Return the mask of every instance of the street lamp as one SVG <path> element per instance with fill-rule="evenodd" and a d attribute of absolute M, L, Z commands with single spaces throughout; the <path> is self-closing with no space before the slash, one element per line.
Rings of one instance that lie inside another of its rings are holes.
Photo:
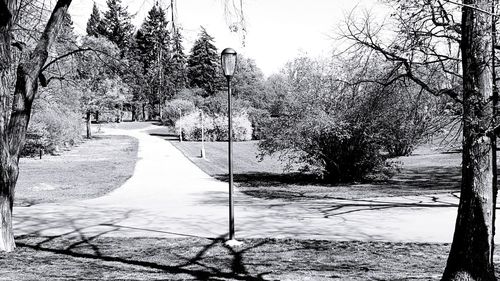
<path fill-rule="evenodd" d="M 177 109 L 179 110 L 179 122 L 178 120 L 179 124 L 179 142 L 182 142 L 182 119 L 181 121 L 182 117 L 182 110 L 181 108 Z"/>
<path fill-rule="evenodd" d="M 228 94 L 228 153 L 229 175 L 229 240 L 226 244 L 235 246 L 240 244 L 242 244 L 234 239 L 234 212 L 233 189 L 233 182 L 232 159 L 232 113 L 231 90 L 231 86 L 230 81 L 234 73 L 236 66 L 237 58 L 237 54 L 235 50 L 231 48 L 227 48 L 222 51 L 221 56 L 221 65 L 223 73 L 226 78 L 227 82 Z"/>
<path fill-rule="evenodd" d="M 200 112 L 201 122 L 201 156 L 199 156 L 203 159 L 206 159 L 205 153 L 204 138 L 204 115 L 203 111 Z"/>

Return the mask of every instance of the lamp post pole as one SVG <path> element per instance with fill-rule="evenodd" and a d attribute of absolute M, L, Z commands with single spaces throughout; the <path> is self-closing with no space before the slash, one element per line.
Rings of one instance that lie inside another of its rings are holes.
<path fill-rule="evenodd" d="M 179 141 L 182 142 L 182 119 L 181 121 L 182 115 L 182 109 L 179 108 Z"/>
<path fill-rule="evenodd" d="M 201 158 L 204 159 L 206 158 L 205 154 L 204 139 L 204 114 L 202 110 L 200 114 L 201 116 Z"/>
<path fill-rule="evenodd" d="M 235 240 L 234 214 L 233 185 L 233 176 L 232 157 L 233 151 L 232 142 L 233 138 L 232 127 L 232 108 L 231 85 L 230 81 L 234 73 L 236 66 L 237 59 L 237 55 L 236 51 L 230 48 L 227 48 L 222 51 L 221 56 L 221 64 L 224 75 L 227 79 L 228 99 L 228 158 L 229 190 L 229 240 L 225 243 L 230 246 L 238 246 L 242 244 L 241 242 Z"/>
<path fill-rule="evenodd" d="M 234 240 L 234 210 L 233 189 L 233 182 L 232 159 L 232 107 L 231 90 L 230 77 L 227 77 L 228 97 L 228 156 L 229 178 L 229 240 Z"/>

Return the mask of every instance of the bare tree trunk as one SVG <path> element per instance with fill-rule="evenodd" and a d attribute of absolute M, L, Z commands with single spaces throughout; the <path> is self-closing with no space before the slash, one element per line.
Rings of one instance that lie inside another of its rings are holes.
<path fill-rule="evenodd" d="M 0 202 L 0 216 L 1 220 L 0 239 L 0 250 L 10 252 L 15 249 L 15 244 L 13 231 L 12 218 L 12 214 L 14 197 L 14 193 L 15 183 L 17 179 L 18 174 L 17 165 L 11 165 L 12 169 L 3 174 L 0 180 L 1 187 Z M 5 167 L 2 162 L 2 170 L 4 166 Z"/>
<path fill-rule="evenodd" d="M 86 135 L 87 139 L 91 139 L 92 138 L 91 127 L 91 112 L 89 111 L 87 111 L 86 116 Z"/>
<path fill-rule="evenodd" d="M 28 58 L 17 67 L 16 82 L 10 117 L 7 124 L 6 119 L 7 113 L 6 102 L 9 96 L 7 80 L 8 70 L 11 65 L 11 52 L 10 48 L 12 35 L 10 29 L 12 22 L 11 16 L 17 7 L 17 0 L 0 0 L 0 89 L 1 93 L 0 111 L 0 171 L 3 171 L 0 175 L 0 251 L 12 251 L 15 247 L 12 225 L 12 215 L 15 186 L 18 178 L 18 166 L 20 151 L 24 143 L 26 131 L 29 122 L 32 104 L 38 88 L 38 78 L 47 59 L 49 50 L 56 37 L 71 0 L 58 0 L 43 33 L 35 48 Z"/>
<path fill-rule="evenodd" d="M 11 183 L 16 171 L 13 169 L 12 160 L 6 138 L 2 137 L 0 141 L 0 169 L 2 172 L 0 178 L 0 250 L 11 252 L 15 247 L 14 237 L 12 227 L 12 212 L 14 187 Z M 17 5 L 17 1 L 6 1 L 0 0 L 0 112 L 0 136 L 6 136 L 6 125 L 8 113 L 7 105 L 9 96 L 9 82 L 10 69 L 12 61 L 11 56 L 11 37 L 10 29 L 12 25 L 12 15 Z"/>
<path fill-rule="evenodd" d="M 464 95 L 463 102 L 463 149 L 461 194 L 452 246 L 442 280 L 495 280 L 493 263 L 494 207 L 496 189 L 494 185 L 493 156 L 494 151 L 491 145 L 491 138 L 484 133 L 491 129 L 492 105 L 488 102 L 493 93 L 492 64 L 492 20 L 490 15 L 468 7 L 463 7 L 462 18 L 462 40 L 463 90 Z M 487 11 L 491 10 L 492 1 L 483 0 L 465 0 L 465 4 Z"/>
<path fill-rule="evenodd" d="M 133 104 L 131 109 L 132 117 L 131 115 L 132 121 L 133 122 L 137 121 L 137 115 L 136 117 L 137 111 L 136 113 L 137 109 L 135 104 Z"/>

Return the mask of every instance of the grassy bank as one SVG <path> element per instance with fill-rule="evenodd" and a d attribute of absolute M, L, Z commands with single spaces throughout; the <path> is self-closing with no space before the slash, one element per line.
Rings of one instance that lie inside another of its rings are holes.
<path fill-rule="evenodd" d="M 45 202 L 52 202 L 73 199 L 82 199 L 98 197 L 120 186 L 132 175 L 137 157 L 137 149 L 138 143 L 136 139 L 125 136 L 95 136 L 94 138 L 74 147 L 69 151 L 65 151 L 59 156 L 46 155 L 42 159 L 34 158 L 21 158 L 20 163 L 20 174 L 17 184 L 15 205 L 25 206 Z"/>
<path fill-rule="evenodd" d="M 245 240 L 242 247 L 234 249 L 226 247 L 221 241 L 197 238 L 180 239 L 126 238 L 91 238 L 69 240 L 58 237 L 18 237 L 18 248 L 15 252 L 0 256 L 3 271 L 0 280 L 438 280 L 445 266 L 449 245 L 371 242 L 350 242 L 282 240 L 266 239 Z"/>
<path fill-rule="evenodd" d="M 376 183 L 360 183 L 332 185 L 324 182 L 313 175 L 284 170 L 285 166 L 278 161 L 277 157 L 265 157 L 261 163 L 257 158 L 258 152 L 257 141 L 234 143 L 234 177 L 239 189 L 251 196 L 263 198 L 279 198 L 287 200 L 299 200 L 318 199 L 331 197 L 347 199 L 354 199 L 375 197 L 392 196 L 422 195 L 458 191 L 460 182 L 460 153 L 443 153 L 427 149 L 422 149 L 412 156 L 397 158 L 401 171 L 388 181 Z M 227 142 L 205 142 L 206 159 L 200 158 L 201 142 L 179 142 L 171 139 L 172 144 L 194 163 L 207 173 L 222 180 L 227 180 Z"/>

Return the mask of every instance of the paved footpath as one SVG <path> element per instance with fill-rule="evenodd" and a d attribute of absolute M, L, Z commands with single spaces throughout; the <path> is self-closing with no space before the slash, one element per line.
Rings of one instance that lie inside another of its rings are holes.
<path fill-rule="evenodd" d="M 119 188 L 104 196 L 96 199 L 34 205 L 30 207 L 15 207 L 14 214 L 15 235 L 27 234 L 79 236 L 83 239 L 90 236 L 139 237 L 201 237 L 214 238 L 226 235 L 228 227 L 227 184 L 211 177 L 198 168 L 170 143 L 157 137 L 151 136 L 142 130 L 106 129 L 106 134 L 128 135 L 139 139 L 138 159 L 133 176 Z M 267 200 L 255 198 L 236 192 L 235 206 L 236 238 L 294 238 L 305 239 L 402 241 L 425 242 L 451 242 L 456 215 L 458 199 L 452 195 L 393 197 L 356 200 L 320 200 L 289 203 L 281 200 Z"/>

